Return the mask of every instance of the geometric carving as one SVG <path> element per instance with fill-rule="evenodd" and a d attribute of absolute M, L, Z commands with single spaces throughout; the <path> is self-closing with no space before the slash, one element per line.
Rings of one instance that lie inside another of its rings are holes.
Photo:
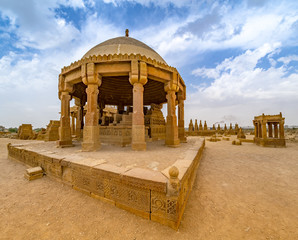
<path fill-rule="evenodd" d="M 152 211 L 153 212 L 161 212 L 166 213 L 166 202 L 163 200 L 156 197 L 153 197 L 151 201 L 152 207 L 151 205 Z"/>
<path fill-rule="evenodd" d="M 177 201 L 168 199 L 167 202 L 167 214 L 174 215 L 176 215 L 176 209 Z"/>

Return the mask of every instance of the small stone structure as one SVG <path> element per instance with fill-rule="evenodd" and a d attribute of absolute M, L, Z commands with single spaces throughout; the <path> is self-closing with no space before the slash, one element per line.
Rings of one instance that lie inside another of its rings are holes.
<path fill-rule="evenodd" d="M 286 145 L 284 133 L 284 126 L 285 118 L 282 117 L 282 113 L 280 111 L 280 114 L 276 115 L 264 115 L 264 112 L 262 115 L 254 117 L 253 123 L 255 128 L 255 133 L 254 142 L 258 145 L 262 146 L 277 147 L 285 147 Z M 268 132 L 267 129 L 267 125 L 268 127 Z"/>
<path fill-rule="evenodd" d="M 50 122 L 47 126 L 46 132 L 43 139 L 45 141 L 55 141 L 59 140 L 59 131 L 60 121 L 54 120 L 50 120 Z"/>
<path fill-rule="evenodd" d="M 242 128 L 240 128 L 238 133 L 237 136 L 238 139 L 246 139 L 246 137 L 243 131 L 242 132 Z"/>
<path fill-rule="evenodd" d="M 195 119 L 195 125 L 193 128 L 192 118 L 190 121 L 189 128 L 187 132 L 187 135 L 190 136 L 211 136 L 215 134 L 216 132 L 216 130 L 212 128 L 212 130 L 208 128 L 206 121 L 204 121 L 204 127 L 203 127 L 201 119 L 199 124 L 198 126 L 197 119 Z"/>
<path fill-rule="evenodd" d="M 18 131 L 18 138 L 21 139 L 25 140 L 30 139 L 34 139 L 35 137 L 35 135 L 32 129 L 32 125 L 30 124 L 21 124 L 23 125 L 19 126 Z"/>
<path fill-rule="evenodd" d="M 24 175 L 25 178 L 30 181 L 33 180 L 40 178 L 44 177 L 43 176 L 43 172 L 42 168 L 38 166 L 39 167 L 37 167 L 26 169 L 26 171 Z"/>
<path fill-rule="evenodd" d="M 44 140 L 44 138 L 46 133 L 46 129 L 45 128 L 41 128 L 39 132 L 38 131 L 36 140 Z"/>
<path fill-rule="evenodd" d="M 232 145 L 242 145 L 242 144 L 241 140 L 237 139 L 232 141 Z"/>
<path fill-rule="evenodd" d="M 212 129 L 209 129 L 207 125 L 206 121 L 204 121 L 204 125 L 203 127 L 201 119 L 199 124 L 198 126 L 197 119 L 195 119 L 195 125 L 193 125 L 193 122 L 191 118 L 190 120 L 189 127 L 187 132 L 185 133 L 189 136 L 212 136 L 215 134 L 223 134 L 227 136 L 232 135 L 237 135 L 239 131 L 239 127 L 237 123 L 236 122 L 235 126 L 233 130 L 232 123 L 230 123 L 230 127 L 228 131 L 227 127 L 225 123 L 224 129 L 221 129 L 220 125 L 219 123 L 216 129 L 215 124 L 213 124 Z"/>
<path fill-rule="evenodd" d="M 160 104 L 151 104 L 151 106 L 150 110 L 147 111 L 145 115 L 145 126 L 148 127 L 148 135 L 154 142 L 154 140 L 165 139 L 166 127 L 165 119 L 161 110 L 162 109 L 162 105 Z"/>

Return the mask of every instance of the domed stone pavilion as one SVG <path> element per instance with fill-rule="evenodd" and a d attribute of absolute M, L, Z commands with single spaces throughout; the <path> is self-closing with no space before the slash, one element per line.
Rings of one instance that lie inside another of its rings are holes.
<path fill-rule="evenodd" d="M 160 139 L 164 139 L 167 146 L 179 146 L 180 142 L 186 142 L 184 127 L 184 101 L 186 97 L 186 86 L 178 71 L 173 67 L 169 66 L 161 56 L 146 44 L 128 36 L 128 29 L 125 36 L 111 39 L 97 45 L 88 51 L 81 59 L 62 69 L 59 79 L 59 98 L 61 102 L 61 114 L 58 146 L 63 147 L 72 146 L 72 134 L 78 138 L 83 137 L 82 146 L 82 151 L 94 151 L 100 148 L 101 142 L 106 142 L 123 146 L 131 144 L 133 150 L 146 150 L 146 141 Z M 70 101 L 74 97 L 77 110 L 75 132 L 71 132 L 70 115 Z M 117 110 L 112 117 L 107 117 L 104 110 L 109 106 L 116 106 Z M 165 121 L 161 110 L 163 103 L 167 103 L 167 116 Z M 178 104 L 178 123 L 177 125 L 176 106 Z"/>

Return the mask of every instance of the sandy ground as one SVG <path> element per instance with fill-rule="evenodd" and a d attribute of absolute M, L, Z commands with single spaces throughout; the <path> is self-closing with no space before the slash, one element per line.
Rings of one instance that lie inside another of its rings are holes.
<path fill-rule="evenodd" d="M 262 148 L 250 143 L 245 143 L 241 146 L 232 145 L 230 141 L 223 141 L 215 143 L 207 142 L 205 151 L 197 173 L 197 177 L 184 214 L 180 227 L 177 232 L 168 227 L 139 217 L 108 204 L 94 199 L 72 189 L 65 185 L 47 177 L 29 182 L 22 177 L 27 167 L 18 162 L 7 159 L 6 143 L 21 143 L 22 140 L 0 139 L 0 239 L 143 239 L 214 239 L 218 240 L 223 239 L 286 239 L 293 240 L 298 239 L 298 143 L 288 143 L 287 148 Z"/>

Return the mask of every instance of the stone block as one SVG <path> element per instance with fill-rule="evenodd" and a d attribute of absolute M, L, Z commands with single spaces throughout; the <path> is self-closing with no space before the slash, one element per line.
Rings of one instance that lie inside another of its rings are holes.
<path fill-rule="evenodd" d="M 43 169 L 40 167 L 36 167 L 32 168 L 26 169 L 26 171 L 24 175 L 25 178 L 30 181 L 36 179 L 41 178 L 43 175 Z"/>
<path fill-rule="evenodd" d="M 126 184 L 137 187 L 147 189 L 153 189 L 157 191 L 164 192 L 166 192 L 166 187 L 167 179 L 162 173 L 155 171 L 154 171 L 147 169 L 138 168 L 134 168 L 130 170 L 129 170 L 123 174 L 122 181 Z"/>
<path fill-rule="evenodd" d="M 27 180 L 31 181 L 32 180 L 38 179 L 43 177 L 43 176 L 42 172 L 41 174 L 38 174 L 31 176 L 26 173 L 25 172 L 24 176 Z"/>

